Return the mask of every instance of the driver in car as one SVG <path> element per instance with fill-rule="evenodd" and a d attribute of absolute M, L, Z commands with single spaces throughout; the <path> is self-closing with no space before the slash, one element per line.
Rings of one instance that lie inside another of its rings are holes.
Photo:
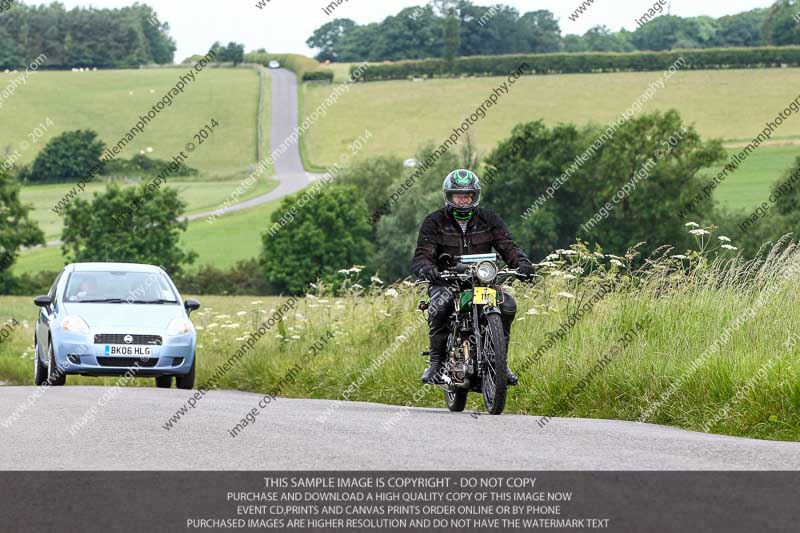
<path fill-rule="evenodd" d="M 495 212 L 485 208 L 479 208 L 481 188 L 479 178 L 470 170 L 460 169 L 452 172 L 445 178 L 443 185 L 444 207 L 428 215 L 422 224 L 412 264 L 412 274 L 429 281 L 430 306 L 429 310 L 430 364 L 421 377 L 422 382 L 428 384 L 440 384 L 448 334 L 448 319 L 453 310 L 454 294 L 443 280 L 439 271 L 447 268 L 447 264 L 440 264 L 439 257 L 445 253 L 453 257 L 471 254 L 491 253 L 494 248 L 511 269 L 518 269 L 520 277 L 530 277 L 532 270 L 532 263 L 520 248 L 514 243 L 505 223 Z M 498 293 L 498 300 L 504 332 L 508 340 L 517 308 L 516 303 L 511 294 L 501 289 Z M 515 386 L 518 382 L 517 376 L 507 367 L 507 383 Z"/>
<path fill-rule="evenodd" d="M 98 286 L 96 280 L 92 278 L 87 278 L 81 282 L 77 293 L 72 296 L 71 300 L 81 300 L 79 301 L 96 299 L 98 296 Z"/>

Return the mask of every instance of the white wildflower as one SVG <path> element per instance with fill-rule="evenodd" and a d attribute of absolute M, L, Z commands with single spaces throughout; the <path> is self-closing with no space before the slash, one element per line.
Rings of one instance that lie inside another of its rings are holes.
<path fill-rule="evenodd" d="M 534 308 L 530 308 L 526 313 L 526 315 L 537 315 L 541 313 Z"/>
<path fill-rule="evenodd" d="M 688 227 L 699 228 L 699 224 L 698 224 L 694 222 L 687 222 L 686 224 L 685 222 L 685 227 Z"/>
<path fill-rule="evenodd" d="M 695 229 L 688 232 L 691 234 L 697 236 L 709 235 L 711 233 L 710 232 L 704 229 Z"/>
<path fill-rule="evenodd" d="M 728 250 L 732 250 L 733 251 L 738 250 L 738 248 L 734 246 L 728 244 L 725 244 L 721 245 L 721 248 Z"/>
<path fill-rule="evenodd" d="M 672 257 L 676 259 L 683 260 L 689 259 L 686 257 L 688 256 L 677 254 L 679 255 L 673 255 Z"/>
<path fill-rule="evenodd" d="M 389 288 L 391 289 L 387 289 L 384 293 L 384 295 L 389 297 L 396 298 L 400 295 L 399 294 L 397 290 L 393 288 Z"/>
<path fill-rule="evenodd" d="M 263 303 L 263 301 L 259 301 L 261 300 L 257 301 L 250 302 L 250 305 L 259 305 Z"/>
<path fill-rule="evenodd" d="M 718 236 L 718 238 L 720 241 L 728 243 L 732 241 L 731 240 L 729 237 L 725 236 Z"/>
<path fill-rule="evenodd" d="M 247 314 L 249 312 L 245 311 L 239 311 L 241 312 L 237 312 L 237 316 L 243 316 Z"/>
<path fill-rule="evenodd" d="M 383 284 L 383 281 L 381 280 L 376 276 L 371 276 L 369 280 L 373 283 L 379 284 Z"/>
<path fill-rule="evenodd" d="M 349 272 L 349 270 L 345 269 L 341 269 L 337 271 L 337 273 L 347 275 Z"/>
<path fill-rule="evenodd" d="M 621 261 L 617 259 L 611 259 L 610 262 L 613 265 L 619 267 L 624 267 L 624 263 Z"/>
<path fill-rule="evenodd" d="M 558 254 L 552 253 L 554 254 L 549 254 L 545 259 L 545 261 L 553 261 L 558 260 L 560 256 Z"/>
<path fill-rule="evenodd" d="M 353 273 L 360 273 L 363 269 L 357 266 L 355 266 L 347 270 L 348 272 Z"/>
<path fill-rule="evenodd" d="M 557 295 L 558 297 L 568 299 L 574 299 L 575 297 L 574 295 L 568 292 L 559 292 Z"/>
<path fill-rule="evenodd" d="M 300 340 L 301 338 L 300 336 L 296 335 L 292 335 L 291 338 L 296 340 Z"/>

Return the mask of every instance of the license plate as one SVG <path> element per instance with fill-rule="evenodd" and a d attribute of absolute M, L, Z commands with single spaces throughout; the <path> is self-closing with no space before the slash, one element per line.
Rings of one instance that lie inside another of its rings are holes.
<path fill-rule="evenodd" d="M 475 287 L 474 290 L 473 302 L 478 305 L 496 305 L 497 295 L 496 290 L 492 288 L 488 287 Z"/>
<path fill-rule="evenodd" d="M 105 345 L 105 356 L 120 356 L 143 357 L 150 356 L 152 347 L 148 346 L 130 345 Z"/>

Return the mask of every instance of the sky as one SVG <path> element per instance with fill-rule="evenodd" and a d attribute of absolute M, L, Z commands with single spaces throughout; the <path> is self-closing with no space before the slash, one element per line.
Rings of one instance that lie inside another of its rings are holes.
<path fill-rule="evenodd" d="M 361 24 L 380 21 L 406 7 L 426 4 L 426 0 L 345 0 L 329 16 L 322 10 L 333 0 L 263 0 L 266 5 L 262 10 L 255 6 L 259 0 L 139 0 L 155 9 L 160 19 L 170 24 L 170 33 L 177 43 L 176 62 L 196 53 L 205 53 L 215 41 L 244 43 L 247 51 L 264 48 L 273 53 L 296 53 L 314 55 L 305 42 L 315 29 L 334 18 L 350 18 Z M 574 22 L 567 17 L 580 5 L 581 0 L 475 0 L 474 4 L 487 6 L 499 3 L 513 6 L 522 13 L 542 9 L 551 10 L 559 20 L 563 34 L 583 33 L 594 25 L 605 25 L 616 31 L 623 27 L 634 31 L 636 22 L 656 0 L 595 0 L 594 4 Z M 671 13 L 680 16 L 710 15 L 716 17 L 771 5 L 774 0 L 671 0 Z M 136 0 L 59 0 L 68 7 L 120 7 L 131 4 Z M 29 0 L 24 3 L 38 3 Z"/>

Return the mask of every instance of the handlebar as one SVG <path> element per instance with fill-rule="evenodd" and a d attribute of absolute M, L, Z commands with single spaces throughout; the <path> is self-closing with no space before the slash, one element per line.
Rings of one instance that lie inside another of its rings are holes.
<path fill-rule="evenodd" d="M 445 281 L 455 280 L 464 281 L 468 280 L 472 275 L 471 271 L 460 274 L 451 270 L 446 270 L 441 273 L 441 278 Z M 497 276 L 498 277 L 505 275 L 518 275 L 518 269 L 503 269 L 498 271 Z M 430 283 L 430 281 L 423 279 L 414 280 L 414 285 Z"/>

